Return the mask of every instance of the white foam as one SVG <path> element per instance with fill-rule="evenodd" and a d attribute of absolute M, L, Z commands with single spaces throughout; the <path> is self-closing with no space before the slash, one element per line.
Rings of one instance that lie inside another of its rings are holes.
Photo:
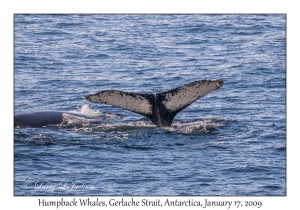
<path fill-rule="evenodd" d="M 189 122 L 184 122 L 174 121 L 172 125 L 173 126 L 165 129 L 173 132 L 186 133 L 186 134 L 191 133 L 204 132 L 208 132 L 212 129 L 216 129 L 225 125 L 226 118 L 222 118 L 213 116 L 204 116 L 206 117 L 202 117 L 195 121 Z"/>

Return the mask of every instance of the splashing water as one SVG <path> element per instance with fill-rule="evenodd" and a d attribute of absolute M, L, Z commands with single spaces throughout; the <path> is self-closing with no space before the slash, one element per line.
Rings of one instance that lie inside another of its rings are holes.
<path fill-rule="evenodd" d="M 121 117 L 121 115 L 118 115 L 106 112 L 102 112 L 98 110 L 94 110 L 90 108 L 87 104 L 81 104 L 77 106 L 77 110 L 71 110 L 68 112 L 84 116 L 87 116 L 89 118 L 100 119 L 105 120 L 103 119 L 109 120 L 116 119 L 120 119 Z"/>
<path fill-rule="evenodd" d="M 121 132 L 125 132 L 135 130 L 147 129 L 152 128 L 157 128 L 148 119 L 142 118 L 132 122 L 124 122 L 119 115 L 109 113 L 101 112 L 100 111 L 91 109 L 87 104 L 82 104 L 84 105 L 79 105 L 77 110 L 69 111 L 73 114 L 63 113 L 63 122 L 61 127 L 67 127 L 72 126 L 76 131 L 93 132 L 114 132 L 116 131 Z M 199 120 L 186 122 L 187 121 L 174 121 L 171 127 L 163 127 L 162 130 L 169 132 L 173 132 L 185 134 L 198 133 L 207 133 L 225 125 L 226 119 L 214 116 L 207 116 L 197 119 Z"/>
<path fill-rule="evenodd" d="M 76 110 L 72 110 L 70 111 L 71 113 L 80 114 L 92 117 L 96 117 L 103 114 L 103 113 L 97 110 L 94 110 L 90 108 L 87 104 L 80 104 L 78 105 Z"/>

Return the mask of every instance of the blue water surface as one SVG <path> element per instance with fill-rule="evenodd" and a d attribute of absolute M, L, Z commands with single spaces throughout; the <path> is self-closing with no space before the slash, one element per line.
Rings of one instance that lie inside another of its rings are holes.
<path fill-rule="evenodd" d="M 15 114 L 27 113 L 50 110 L 84 114 L 98 120 L 96 121 L 66 116 L 66 123 L 38 128 L 14 128 L 14 195 L 124 195 L 277 195 L 286 196 L 286 15 L 61 15 L 27 15 L 15 14 L 14 19 L 14 104 Z M 166 91 L 191 82 L 204 79 L 224 79 L 224 86 L 198 100 L 178 114 L 170 128 L 157 128 L 145 117 L 119 108 L 106 105 L 90 103 L 84 99 L 83 95 L 111 89 L 125 91 L 148 93 L 157 93 Z"/>

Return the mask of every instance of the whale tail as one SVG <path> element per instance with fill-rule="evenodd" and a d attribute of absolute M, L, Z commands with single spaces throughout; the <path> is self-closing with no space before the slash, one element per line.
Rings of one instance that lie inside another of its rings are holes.
<path fill-rule="evenodd" d="M 133 112 L 144 116 L 150 119 L 156 126 L 162 127 L 171 126 L 174 118 L 180 111 L 187 107 L 198 99 L 211 92 L 223 86 L 223 80 L 199 80 L 174 89 L 170 90 L 166 92 L 155 94 L 145 94 L 126 92 L 119 91 L 113 90 L 107 90 L 94 94 L 85 95 L 85 99 L 91 102 L 113 105 Z"/>

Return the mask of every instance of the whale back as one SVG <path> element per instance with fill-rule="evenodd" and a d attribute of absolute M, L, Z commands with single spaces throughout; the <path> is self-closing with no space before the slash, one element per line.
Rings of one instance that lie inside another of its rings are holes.
<path fill-rule="evenodd" d="M 32 113 L 15 115 L 14 118 L 14 127 L 20 126 L 21 127 L 41 127 L 46 126 L 50 124 L 60 124 L 62 121 L 63 117 L 61 112 L 46 111 L 44 112 L 36 112 Z"/>

